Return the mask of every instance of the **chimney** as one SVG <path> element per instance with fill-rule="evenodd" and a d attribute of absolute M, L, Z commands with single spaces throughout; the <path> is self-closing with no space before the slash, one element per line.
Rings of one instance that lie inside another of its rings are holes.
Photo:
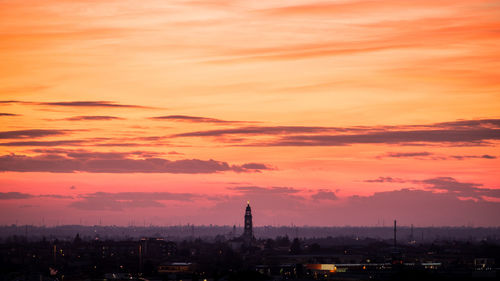
<path fill-rule="evenodd" d="M 394 220 L 394 248 L 396 248 L 396 220 Z"/>

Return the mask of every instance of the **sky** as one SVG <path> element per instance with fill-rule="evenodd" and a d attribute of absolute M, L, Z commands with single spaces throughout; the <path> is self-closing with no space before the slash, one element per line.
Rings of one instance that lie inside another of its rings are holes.
<path fill-rule="evenodd" d="M 247 200 L 252 206 L 254 225 L 387 226 L 396 218 L 401 225 L 432 226 L 500 226 L 500 2 L 489 0 L 402 1 L 398 0 L 281 1 L 213 0 L 202 1 L 52 0 L 0 0 L 0 224 L 67 225 L 159 225 L 196 224 L 241 225 Z"/>

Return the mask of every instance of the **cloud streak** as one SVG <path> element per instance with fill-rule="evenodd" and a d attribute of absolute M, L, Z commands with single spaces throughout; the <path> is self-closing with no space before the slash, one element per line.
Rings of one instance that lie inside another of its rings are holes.
<path fill-rule="evenodd" d="M 72 117 L 63 119 L 61 120 L 72 121 L 99 121 L 118 120 L 123 120 L 124 118 L 117 117 L 113 116 L 74 116 L 76 117 Z"/>
<path fill-rule="evenodd" d="M 7 100 L 3 101 L 0 101 L 1 104 L 17 104 L 28 105 L 49 106 L 64 107 L 87 108 L 128 108 L 149 109 L 153 109 L 154 107 L 143 106 L 139 105 L 122 104 L 112 101 L 68 101 L 46 102 L 23 101 L 15 100 Z"/>
<path fill-rule="evenodd" d="M 350 130 L 352 129 L 347 129 L 331 127 L 321 127 L 299 126 L 251 126 L 247 127 L 243 127 L 227 129 L 212 130 L 191 132 L 178 134 L 173 137 L 216 137 L 228 135 L 282 135 L 304 133 L 314 133 L 336 131 L 341 131 Z"/>
<path fill-rule="evenodd" d="M 178 122 L 199 123 L 204 123 L 225 124 L 229 124 L 246 123 L 248 122 L 240 121 L 231 121 L 205 117 L 192 116 L 184 115 L 168 115 L 166 116 L 162 116 L 152 117 L 149 119 L 156 120 L 161 120 Z"/>
<path fill-rule="evenodd" d="M 390 177 L 377 177 L 379 178 L 375 179 L 364 180 L 364 182 L 373 183 L 387 183 L 385 182 L 394 183 L 403 183 L 407 181 L 402 179 Z"/>
<path fill-rule="evenodd" d="M 481 120 L 462 120 L 423 125 L 379 126 L 337 127 L 316 127 L 294 126 L 255 126 L 225 129 L 188 132 L 175 135 L 172 137 L 197 137 L 246 136 L 262 136 L 275 137 L 272 141 L 260 142 L 250 142 L 243 145 L 256 146 L 341 146 L 357 144 L 413 144 L 438 143 L 478 145 L 483 145 L 490 141 L 500 140 L 500 119 L 485 119 Z"/>
<path fill-rule="evenodd" d="M 64 199 L 71 199 L 74 197 L 70 196 L 54 194 L 47 194 L 35 195 L 26 193 L 18 192 L 0 192 L 0 200 L 15 200 L 24 199 L 39 198 L 43 198 Z"/>
<path fill-rule="evenodd" d="M 444 130 L 424 130 L 402 131 L 393 131 L 372 133 L 345 135 L 316 135 L 310 136 L 306 135 L 296 136 L 286 136 L 279 140 L 266 144 L 270 146 L 340 146 L 356 144 L 405 144 L 428 143 L 442 143 L 461 144 L 465 143 L 479 145 L 484 144 L 485 141 L 496 140 L 500 140 L 500 129 L 488 129 L 483 129 Z"/>
<path fill-rule="evenodd" d="M 0 132 L 0 139 L 16 139 L 37 138 L 51 136 L 56 136 L 63 135 L 68 133 L 68 130 L 48 130 L 36 129 L 33 129 L 29 130 L 24 130 L 6 131 Z"/>
<path fill-rule="evenodd" d="M 61 140 L 59 141 L 26 141 L 10 142 L 0 143 L 0 146 L 23 147 L 27 146 L 28 147 L 47 147 L 68 146 L 78 146 L 87 142 L 80 140 Z"/>
<path fill-rule="evenodd" d="M 256 163 L 252 163 L 240 165 L 231 165 L 226 162 L 213 160 L 187 159 L 177 160 L 173 161 L 161 158 L 144 155 L 142 159 L 135 159 L 140 155 L 132 153 L 108 153 L 86 152 L 64 152 L 60 151 L 60 153 L 45 153 L 34 156 L 18 155 L 13 154 L 0 156 L 0 171 L 27 172 L 42 172 L 65 173 L 83 172 L 96 173 L 161 173 L 184 174 L 206 174 L 230 171 L 235 172 L 247 172 L 256 173 L 271 169 L 267 165 Z"/>
<path fill-rule="evenodd" d="M 455 179 L 451 177 L 437 177 L 419 181 L 415 181 L 415 182 L 423 184 L 425 188 L 430 190 L 437 191 L 443 191 L 457 196 L 458 197 L 469 198 L 473 198 L 479 200 L 483 200 L 485 196 L 495 198 L 500 198 L 500 189 L 482 188 L 482 184 L 466 182 L 460 182 Z"/>
<path fill-rule="evenodd" d="M 498 157 L 486 154 L 480 155 L 455 155 L 447 156 L 425 151 L 420 152 L 390 152 L 380 155 L 376 157 L 377 159 L 390 158 L 408 158 L 422 160 L 456 160 L 477 159 L 496 159 Z"/>

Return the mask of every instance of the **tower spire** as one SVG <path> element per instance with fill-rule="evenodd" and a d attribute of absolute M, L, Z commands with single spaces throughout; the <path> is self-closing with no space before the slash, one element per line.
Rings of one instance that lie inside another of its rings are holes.
<path fill-rule="evenodd" d="M 245 212 L 244 221 L 244 228 L 243 239 L 244 239 L 246 243 L 250 243 L 253 239 L 253 224 L 252 219 L 251 208 L 248 199 Z"/>

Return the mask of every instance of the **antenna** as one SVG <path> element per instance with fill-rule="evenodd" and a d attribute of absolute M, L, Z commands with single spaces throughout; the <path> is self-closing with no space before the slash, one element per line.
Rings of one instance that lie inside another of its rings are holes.
<path fill-rule="evenodd" d="M 411 228 L 410 241 L 413 241 L 414 240 L 413 225 L 414 224 L 411 224 Z"/>

